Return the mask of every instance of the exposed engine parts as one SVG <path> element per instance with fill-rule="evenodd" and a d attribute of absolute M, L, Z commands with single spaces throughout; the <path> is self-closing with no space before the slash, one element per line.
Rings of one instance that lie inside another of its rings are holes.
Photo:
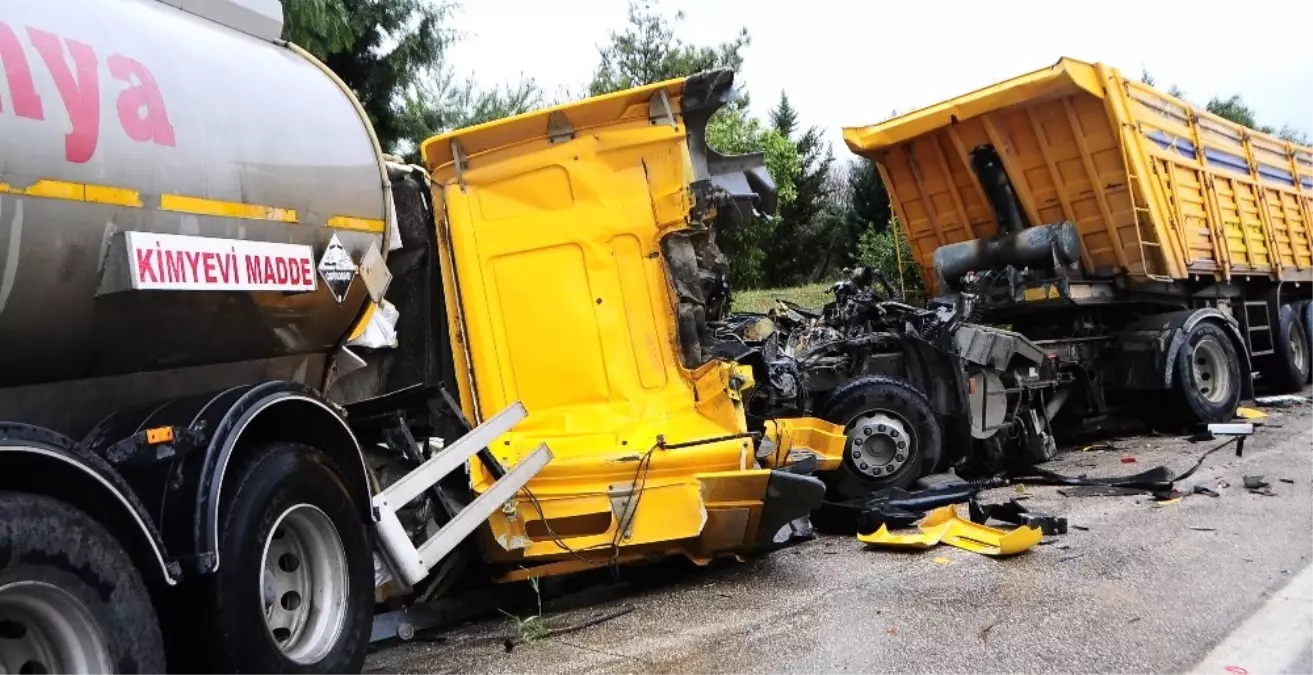
<path fill-rule="evenodd" d="M 878 269 L 862 267 L 829 289 L 835 298 L 818 312 L 781 301 L 767 314 L 734 314 L 711 324 L 718 354 L 753 367 L 758 386 L 748 401 L 748 412 L 757 422 L 786 415 L 814 415 L 845 426 L 848 443 L 844 460 L 852 485 L 832 485 L 832 497 L 850 497 L 880 487 L 904 487 L 938 467 L 970 461 L 989 468 L 1046 461 L 1057 449 L 1049 424 L 1068 397 L 1064 386 L 1073 378 L 1060 371 L 1058 358 L 1018 333 L 974 323 L 978 295 L 969 288 L 949 299 L 935 300 L 925 309 L 904 304 Z"/>

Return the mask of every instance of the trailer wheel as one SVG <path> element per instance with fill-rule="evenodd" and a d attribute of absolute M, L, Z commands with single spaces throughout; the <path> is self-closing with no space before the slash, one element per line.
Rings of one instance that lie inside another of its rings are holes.
<path fill-rule="evenodd" d="M 1295 306 L 1284 305 L 1280 307 L 1274 331 L 1273 342 L 1274 353 L 1266 358 L 1266 365 L 1262 369 L 1263 380 L 1271 390 L 1279 394 L 1299 392 L 1308 379 L 1310 369 L 1309 338 L 1304 323 Z"/>
<path fill-rule="evenodd" d="M 165 671 L 164 647 L 155 610 L 143 580 L 119 542 L 104 527 L 83 512 L 59 500 L 44 496 L 0 491 L 0 611 L 0 673 L 150 673 Z"/>
<path fill-rule="evenodd" d="M 1237 354 L 1230 340 L 1222 328 L 1210 322 L 1203 322 L 1194 326 L 1187 335 L 1177 355 L 1174 369 L 1173 382 L 1179 419 L 1173 421 L 1187 424 L 1224 422 L 1232 419 L 1241 395 L 1241 374 Z"/>
<path fill-rule="evenodd" d="M 220 524 L 220 568 L 210 579 L 205 593 L 212 607 L 198 637 L 208 643 L 203 658 L 204 669 L 231 672 L 359 672 L 363 665 L 372 623 L 373 599 L 373 565 L 369 538 L 357 508 L 330 459 L 317 450 L 297 443 L 277 443 L 258 448 L 225 493 Z"/>
<path fill-rule="evenodd" d="M 1313 340 L 1313 301 L 1309 301 L 1305 299 L 1295 305 L 1296 315 L 1299 320 L 1300 326 L 1304 326 L 1304 331 L 1305 345 L 1309 340 Z M 1309 368 L 1309 375 L 1308 380 L 1313 380 L 1313 368 Z"/>
<path fill-rule="evenodd" d="M 840 468 L 820 475 L 826 484 L 830 499 L 862 498 L 879 489 L 891 487 L 906 488 L 922 476 L 933 472 L 940 459 L 943 435 L 939 418 L 924 393 L 906 381 L 886 376 L 865 376 L 842 384 L 831 393 L 822 416 L 827 421 L 844 425 L 848 440 Z"/>

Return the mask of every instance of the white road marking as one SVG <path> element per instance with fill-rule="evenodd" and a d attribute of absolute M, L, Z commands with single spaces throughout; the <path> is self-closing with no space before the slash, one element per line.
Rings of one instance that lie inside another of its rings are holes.
<path fill-rule="evenodd" d="M 1188 672 L 1233 675 L 1287 673 L 1306 667 L 1306 655 L 1313 646 L 1313 564 L 1300 572 L 1285 586 L 1276 592 L 1251 616 L 1219 644 Z"/>

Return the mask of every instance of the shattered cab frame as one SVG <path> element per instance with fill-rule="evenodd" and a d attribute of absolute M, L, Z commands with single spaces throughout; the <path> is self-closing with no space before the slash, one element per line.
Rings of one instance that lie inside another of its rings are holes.
<path fill-rule="evenodd" d="M 483 557 L 513 579 L 675 554 L 698 562 L 772 548 L 790 541 L 793 524 L 820 504 L 824 485 L 805 473 L 822 459 L 836 464 L 843 438 L 832 424 L 806 419 L 791 420 L 804 442 L 752 432 L 746 421 L 742 395 L 753 388 L 752 369 L 715 357 L 709 348 L 707 322 L 727 308 L 726 264 L 714 241 L 718 225 L 727 227 L 754 209 L 773 209 L 774 189 L 760 155 L 724 157 L 705 146 L 705 125 L 716 109 L 733 99 L 732 72 L 715 71 L 571 103 L 433 137 L 421 149 L 432 178 L 442 272 L 461 409 L 475 422 L 517 400 L 531 412 L 527 419 L 488 448 L 507 467 L 546 441 L 555 457 L 506 507 L 491 517 L 480 541 Z M 475 495 L 489 488 L 495 477 L 483 463 L 468 466 Z M 795 453 L 760 460 L 762 445 L 795 447 Z"/>
<path fill-rule="evenodd" d="M 792 415 L 816 415 L 844 428 L 847 443 L 840 468 L 825 475 L 831 501 L 861 499 L 876 489 L 911 486 L 919 477 L 959 464 L 991 472 L 1009 464 L 1043 462 L 1057 451 L 1050 424 L 1065 400 L 1070 375 L 1060 370 L 1058 359 L 1018 333 L 971 322 L 978 296 L 969 290 L 921 309 L 903 303 L 877 269 L 862 267 L 830 288 L 835 298 L 818 313 L 783 302 L 768 314 L 736 314 L 715 323 L 721 355 L 752 366 L 758 387 L 748 406 L 750 418 L 766 420 Z"/>

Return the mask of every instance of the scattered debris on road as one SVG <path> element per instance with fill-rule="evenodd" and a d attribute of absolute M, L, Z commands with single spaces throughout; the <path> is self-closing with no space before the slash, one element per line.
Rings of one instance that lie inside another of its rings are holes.
<path fill-rule="evenodd" d="M 1255 403 L 1260 406 L 1265 407 L 1289 407 L 1295 405 L 1307 404 L 1313 401 L 1309 397 L 1298 395 L 1290 394 L 1288 395 L 1283 395 L 1263 396 L 1255 398 Z"/>
<path fill-rule="evenodd" d="M 1009 556 L 1029 549 L 1038 544 L 1043 535 L 1040 529 L 1023 525 L 1011 531 L 1002 530 L 961 518 L 957 512 L 956 506 L 951 504 L 931 511 L 919 524 L 916 533 L 904 534 L 889 533 L 887 525 L 882 525 L 875 533 L 858 535 L 858 540 L 864 543 L 879 546 L 920 549 L 930 548 L 942 543 L 973 552 L 990 556 Z"/>

